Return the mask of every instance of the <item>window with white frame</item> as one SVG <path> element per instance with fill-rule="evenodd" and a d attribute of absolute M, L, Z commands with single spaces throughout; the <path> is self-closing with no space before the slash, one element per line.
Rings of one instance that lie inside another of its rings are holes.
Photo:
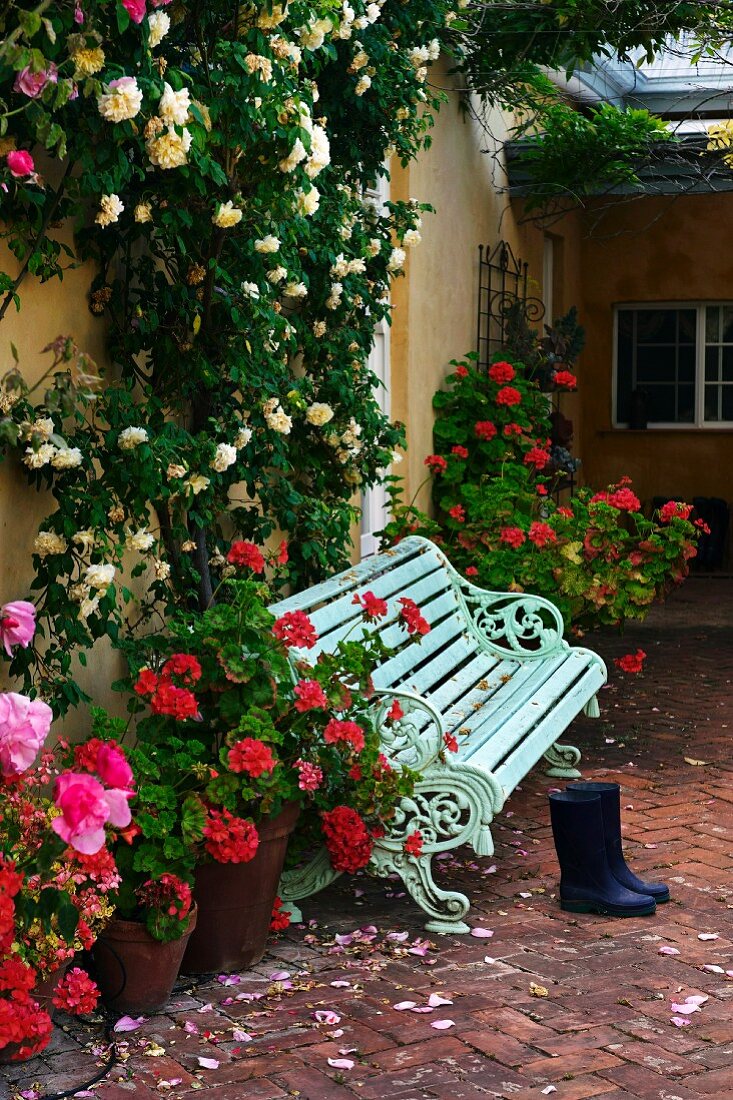
<path fill-rule="evenodd" d="M 633 391 L 642 391 L 649 426 L 654 427 L 695 426 L 700 427 L 733 426 L 733 302 L 653 303 L 621 305 L 616 308 L 615 325 L 615 358 L 614 423 L 622 427 L 630 421 Z"/>

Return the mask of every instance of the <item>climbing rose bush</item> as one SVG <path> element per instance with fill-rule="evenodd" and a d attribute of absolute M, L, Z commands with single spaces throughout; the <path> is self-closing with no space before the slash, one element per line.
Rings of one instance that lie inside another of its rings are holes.
<path fill-rule="evenodd" d="M 289 535 L 289 583 L 300 587 L 348 563 L 355 493 L 380 479 L 404 433 L 381 413 L 368 360 L 376 324 L 389 317 L 389 290 L 419 239 L 423 206 L 418 198 L 379 205 L 369 194 L 390 160 L 406 163 L 425 145 L 441 96 L 429 79 L 430 66 L 458 34 L 449 26 L 459 5 L 448 0 L 323 0 L 233 5 L 224 1 L 145 4 L 142 0 L 56 0 L 37 11 L 9 12 L 0 49 L 2 235 L 15 259 L 0 275 L 0 317 L 21 303 L 28 280 L 59 278 L 68 262 L 91 260 L 87 307 L 103 327 L 109 361 L 102 372 L 65 335 L 50 345 L 48 377 L 30 390 L 23 376 L 38 370 L 27 356 L 0 380 L 0 440 L 33 487 L 50 490 L 52 505 L 32 547 L 37 611 L 45 633 L 43 660 L 35 645 L 15 653 L 11 671 L 37 687 L 58 713 L 84 697 L 72 674 L 72 655 L 105 635 L 115 644 L 132 619 L 142 628 L 153 615 L 197 602 L 204 609 L 228 568 L 242 565 L 236 546 Z M 55 229 L 65 221 L 77 230 L 71 243 Z"/>
<path fill-rule="evenodd" d="M 455 566 L 480 587 L 503 591 L 525 591 L 545 596 L 558 606 L 568 626 L 577 630 L 644 617 L 655 599 L 661 599 L 686 576 L 696 551 L 697 533 L 705 525 L 691 519 L 691 506 L 670 501 L 648 518 L 627 477 L 599 492 L 584 487 L 561 505 L 552 496 L 558 476 L 550 449 L 550 412 L 545 395 L 521 362 L 502 358 L 483 372 L 469 356 L 446 378 L 446 387 L 434 397 L 436 453 L 425 459 L 433 481 L 436 519 L 429 518 L 395 494 L 394 518 L 385 532 L 393 542 L 410 533 L 422 533 L 443 545 Z M 556 372 L 555 386 L 564 372 Z"/>

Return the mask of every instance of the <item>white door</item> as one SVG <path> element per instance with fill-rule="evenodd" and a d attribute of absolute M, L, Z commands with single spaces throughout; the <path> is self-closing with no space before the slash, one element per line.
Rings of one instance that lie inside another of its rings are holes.
<path fill-rule="evenodd" d="M 362 559 L 379 552 L 379 540 L 376 533 L 383 529 L 389 520 L 388 501 L 385 485 L 377 485 L 367 490 L 362 497 L 362 509 L 360 551 Z M 375 390 L 375 397 L 381 409 L 388 416 L 390 412 L 390 335 L 389 325 L 386 319 L 378 323 L 374 336 L 374 344 L 368 360 L 368 366 L 380 382 Z M 385 177 L 381 177 L 376 187 L 366 191 L 367 196 L 381 209 L 389 197 L 389 180 Z"/>

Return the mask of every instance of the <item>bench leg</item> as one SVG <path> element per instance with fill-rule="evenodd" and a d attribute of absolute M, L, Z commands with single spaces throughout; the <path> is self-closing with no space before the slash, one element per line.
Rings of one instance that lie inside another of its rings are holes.
<path fill-rule="evenodd" d="M 372 867 L 378 875 L 386 877 L 396 872 L 402 880 L 406 889 L 420 907 L 430 918 L 425 925 L 426 931 L 442 934 L 466 934 L 470 929 L 463 919 L 470 908 L 469 899 L 461 893 L 443 890 L 433 881 L 431 864 L 432 854 L 428 853 L 416 858 L 379 849 L 374 852 Z"/>
<path fill-rule="evenodd" d="M 581 772 L 576 768 L 581 756 L 581 751 L 573 746 L 554 744 L 544 753 L 544 757 L 551 766 L 545 770 L 546 775 L 556 778 L 576 779 L 581 777 Z"/>
<path fill-rule="evenodd" d="M 316 894 L 339 877 L 341 873 L 332 868 L 327 850 L 324 847 L 305 865 L 283 873 L 278 889 L 279 895 L 282 899 L 284 908 L 291 911 L 291 923 L 298 923 L 303 919 L 299 907 L 288 904 Z"/>

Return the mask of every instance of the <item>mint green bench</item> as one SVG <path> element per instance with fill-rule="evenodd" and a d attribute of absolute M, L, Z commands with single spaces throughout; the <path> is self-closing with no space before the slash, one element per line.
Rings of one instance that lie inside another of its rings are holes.
<path fill-rule="evenodd" d="M 291 650 L 292 660 L 314 661 L 320 651 L 333 651 L 341 639 L 358 637 L 357 631 L 379 631 L 394 654 L 375 672 L 375 721 L 381 732 L 384 753 L 394 766 L 406 765 L 422 773 L 413 798 L 403 800 L 388 835 L 376 842 L 370 869 L 380 877 L 396 873 L 429 918 L 425 928 L 432 932 L 467 932 L 468 897 L 442 889 L 433 881 L 431 863 L 434 856 L 467 843 L 482 857 L 494 853 L 490 824 L 516 786 L 544 755 L 550 777 L 578 778 L 579 749 L 555 743 L 579 712 L 598 717 L 597 692 L 607 679 L 605 664 L 594 652 L 565 643 L 561 615 L 549 601 L 527 594 L 488 592 L 468 582 L 454 570 L 440 549 L 426 539 L 409 537 L 396 546 L 270 608 L 275 615 L 300 609 L 310 616 L 320 639 L 314 650 Z M 337 878 L 324 849 L 307 865 L 285 874 L 279 891 L 296 921 L 303 918 L 293 903 L 310 896 Z M 418 642 L 408 635 L 398 619 L 396 599 L 406 596 L 416 601 L 432 630 Z M 354 628 L 361 614 L 353 595 L 368 591 L 389 601 L 390 615 Z M 418 828 L 425 839 L 421 858 L 404 854 L 404 839 Z M 399 699 L 405 716 L 396 726 L 385 721 L 393 699 Z M 446 750 L 444 734 L 454 734 L 460 747 L 457 753 Z"/>

